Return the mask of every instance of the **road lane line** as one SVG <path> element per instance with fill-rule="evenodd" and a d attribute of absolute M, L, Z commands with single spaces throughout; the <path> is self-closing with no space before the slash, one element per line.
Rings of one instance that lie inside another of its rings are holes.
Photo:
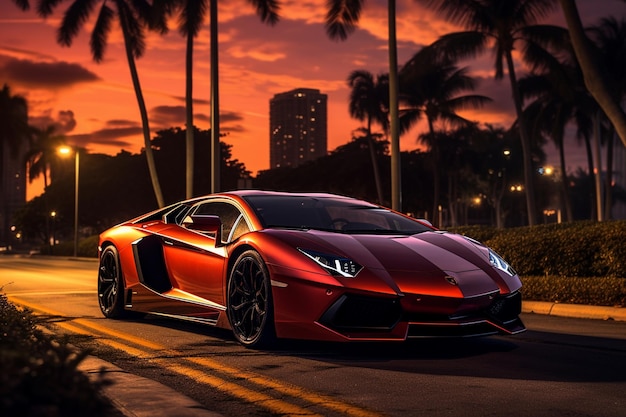
<path fill-rule="evenodd" d="M 72 322 L 102 334 L 108 335 L 157 352 L 175 357 L 233 377 L 245 380 L 260 387 L 269 388 L 286 395 L 306 401 L 314 405 L 338 412 L 348 416 L 361 417 L 377 417 L 381 414 L 342 402 L 328 396 L 311 391 L 251 372 L 228 366 L 217 361 L 206 358 L 186 357 L 181 352 L 169 349 L 163 345 L 145 340 L 124 332 L 117 331 L 90 321 L 86 319 L 74 318 Z M 109 346 L 126 352 L 134 356 L 155 361 L 161 363 L 168 369 L 172 369 L 172 364 L 161 359 L 155 358 L 153 354 L 109 339 L 99 339 L 99 341 Z M 50 315 L 63 317 L 62 313 L 10 296 L 11 301 L 37 311 Z M 249 395 L 252 390 L 216 377 L 205 383 L 220 388 L 226 386 L 233 388 L 238 387 L 245 391 L 245 395 Z M 98 334 L 90 333 L 66 322 L 58 322 L 57 325 L 76 333 L 98 337 Z M 180 365 L 180 369 L 190 369 L 192 373 L 186 376 L 195 379 L 192 375 L 204 374 L 191 368 Z M 281 409 L 291 405 L 276 399 Z M 267 399 L 259 398 L 259 402 L 265 404 L 274 404 Z M 230 390 L 225 391 L 237 397 L 247 399 Z M 307 410 L 301 409 L 308 414 L 302 415 L 312 415 Z M 257 399 L 251 402 L 257 403 Z"/>
<path fill-rule="evenodd" d="M 190 357 L 185 360 L 232 375 L 238 376 L 263 387 L 270 388 L 287 395 L 305 400 L 310 403 L 345 414 L 343 415 L 358 417 L 376 417 L 381 414 L 339 401 L 332 397 L 321 394 L 299 387 L 293 385 L 289 385 L 271 378 L 263 376 L 247 371 L 236 369 L 207 358 Z"/>

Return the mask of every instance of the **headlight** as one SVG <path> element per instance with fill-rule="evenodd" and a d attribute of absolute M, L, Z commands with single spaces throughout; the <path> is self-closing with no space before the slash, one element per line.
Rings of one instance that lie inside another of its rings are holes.
<path fill-rule="evenodd" d="M 493 250 L 489 249 L 489 261 L 492 266 L 506 273 L 511 276 L 516 275 L 516 271 L 503 259 L 496 253 Z"/>
<path fill-rule="evenodd" d="M 363 269 L 363 267 L 350 259 L 334 255 L 298 248 L 298 250 L 328 271 L 331 275 L 353 278 Z"/>

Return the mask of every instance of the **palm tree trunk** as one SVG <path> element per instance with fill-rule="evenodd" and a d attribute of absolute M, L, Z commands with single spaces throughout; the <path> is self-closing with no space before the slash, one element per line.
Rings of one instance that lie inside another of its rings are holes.
<path fill-rule="evenodd" d="M 613 154 L 615 139 L 615 133 L 614 129 L 610 129 L 608 137 L 607 146 L 607 156 L 606 154 L 607 165 L 605 183 L 605 193 L 604 208 L 605 212 L 604 217 L 605 220 L 610 220 L 612 217 L 612 211 L 613 199 L 612 192 L 613 188 L 612 184 L 613 178 Z"/>
<path fill-rule="evenodd" d="M 139 108 L 142 122 L 146 158 L 148 165 L 150 177 L 158 206 L 159 208 L 164 207 L 164 200 L 159 181 L 153 151 L 151 145 L 151 141 L 149 124 L 146 107 L 140 84 L 137 70 L 130 44 L 128 31 L 124 24 L 122 18 L 122 30 L 124 38 L 126 54 L 133 84 L 134 89 Z"/>
<path fill-rule="evenodd" d="M 523 158 L 524 177 L 526 193 L 526 201 L 528 221 L 528 225 L 532 226 L 536 224 L 536 208 L 534 191 L 532 153 L 531 144 L 524 118 L 522 107 L 522 99 L 517 84 L 513 60 L 511 51 L 507 51 L 506 56 L 507 64 L 516 112 L 522 148 Z"/>
<path fill-rule="evenodd" d="M 193 114 L 193 36 L 190 32 L 187 36 L 186 67 L 186 198 L 188 199 L 193 197 L 194 174 L 194 137 Z"/>
<path fill-rule="evenodd" d="M 568 181 L 566 167 L 564 147 L 562 136 L 559 142 L 559 150 L 560 168 L 561 176 L 560 180 L 562 201 L 564 209 L 565 209 L 566 221 L 573 221 L 573 215 L 570 197 L 569 198 Z"/>
<path fill-rule="evenodd" d="M 619 105 L 614 99 L 597 65 L 581 22 L 575 0 L 560 0 L 561 7 L 564 13 L 574 50 L 583 72 L 585 84 L 587 88 L 597 102 L 601 107 L 615 128 L 624 146 L 626 146 L 626 115 Z"/>
<path fill-rule="evenodd" d="M 382 188 L 378 166 L 377 158 L 374 141 L 372 136 L 371 129 L 371 117 L 368 115 L 367 132 L 368 146 L 369 148 L 374 177 L 378 200 L 378 204 L 383 204 L 383 199 Z"/>
<path fill-rule="evenodd" d="M 594 151 L 595 162 L 594 177 L 595 183 L 596 209 L 597 221 L 603 221 L 602 198 L 602 194 L 601 175 L 602 171 L 601 162 L 601 148 L 600 144 L 601 136 L 601 112 L 599 109 L 594 117 L 594 144 L 595 152 Z"/>
<path fill-rule="evenodd" d="M 211 150 L 212 154 L 211 173 L 211 192 L 215 193 L 220 191 L 220 165 L 221 159 L 220 144 L 219 107 L 219 97 L 218 44 L 218 11 L 217 4 L 218 0 L 210 0 L 210 73 L 211 93 L 210 97 L 211 103 Z"/>
<path fill-rule="evenodd" d="M 435 135 L 433 121 L 429 116 L 428 118 L 429 133 L 431 138 L 431 148 L 433 168 L 433 212 L 434 220 L 433 224 L 437 227 L 442 227 L 436 215 L 438 213 L 440 204 L 440 187 L 441 177 L 439 168 L 440 164 L 440 154 L 437 139 Z"/>
<path fill-rule="evenodd" d="M 502 181 L 502 185 L 498 191 L 497 186 L 497 181 L 495 187 L 495 204 L 496 226 L 497 229 L 502 229 L 504 226 L 504 217 L 502 211 L 502 200 L 504 196 L 506 188 L 506 172 L 503 172 Z"/>
<path fill-rule="evenodd" d="M 591 143 L 589 137 L 585 136 L 585 144 L 587 160 L 588 168 L 588 179 L 590 184 L 594 184 L 594 178 L 593 180 L 594 172 L 594 168 L 593 155 Z M 596 217 L 596 213 L 595 204 L 591 204 L 591 210 L 589 214 L 589 219 L 594 220 Z M 595 187 L 593 191 L 589 193 L 589 198 L 591 202 L 595 193 Z"/>
<path fill-rule="evenodd" d="M 392 209 L 398 211 L 402 211 L 402 205 L 401 162 L 401 154 L 399 136 L 400 129 L 399 124 L 398 94 L 399 82 L 398 78 L 397 57 L 396 24 L 395 20 L 396 14 L 395 0 L 388 0 L 388 28 L 389 66 L 389 107 L 390 125 L 391 147 L 391 167 Z"/>

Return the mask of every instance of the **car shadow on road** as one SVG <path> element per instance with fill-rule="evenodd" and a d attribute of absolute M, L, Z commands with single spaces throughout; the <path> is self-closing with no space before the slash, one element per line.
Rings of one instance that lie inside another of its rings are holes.
<path fill-rule="evenodd" d="M 530 330 L 516 336 L 496 336 L 469 338 L 414 339 L 403 342 L 362 342 L 340 343 L 294 340 L 281 340 L 271 348 L 261 349 L 246 348 L 238 344 L 229 331 L 205 326 L 193 323 L 148 316 L 150 320 L 143 320 L 158 326 L 164 326 L 207 336 L 203 341 L 182 348 L 189 354 L 202 355 L 208 347 L 221 349 L 216 354 L 222 356 L 268 357 L 268 365 L 275 362 L 272 358 L 291 356 L 317 361 L 332 366 L 370 368 L 375 369 L 424 374 L 570 382 L 626 382 L 626 347 L 623 340 Z"/>
<path fill-rule="evenodd" d="M 425 374 L 569 382 L 626 382 L 626 347 L 623 340 L 533 331 L 529 331 L 521 335 L 505 337 L 498 336 L 462 339 L 419 339 L 397 344 L 393 343 L 331 344 L 290 341 L 273 353 L 281 355 L 294 355 L 335 365 Z"/>

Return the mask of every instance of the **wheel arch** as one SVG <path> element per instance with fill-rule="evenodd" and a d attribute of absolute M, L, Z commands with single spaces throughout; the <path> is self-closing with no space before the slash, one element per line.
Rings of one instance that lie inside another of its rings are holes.
<path fill-rule="evenodd" d="M 256 251 L 264 262 L 266 262 L 263 256 L 259 250 L 255 246 L 248 243 L 245 243 L 240 245 L 233 249 L 233 251 L 229 254 L 228 258 L 228 262 L 226 270 L 226 275 L 224 285 L 226 286 L 235 262 L 240 255 L 244 252 L 248 250 L 252 250 Z"/>

